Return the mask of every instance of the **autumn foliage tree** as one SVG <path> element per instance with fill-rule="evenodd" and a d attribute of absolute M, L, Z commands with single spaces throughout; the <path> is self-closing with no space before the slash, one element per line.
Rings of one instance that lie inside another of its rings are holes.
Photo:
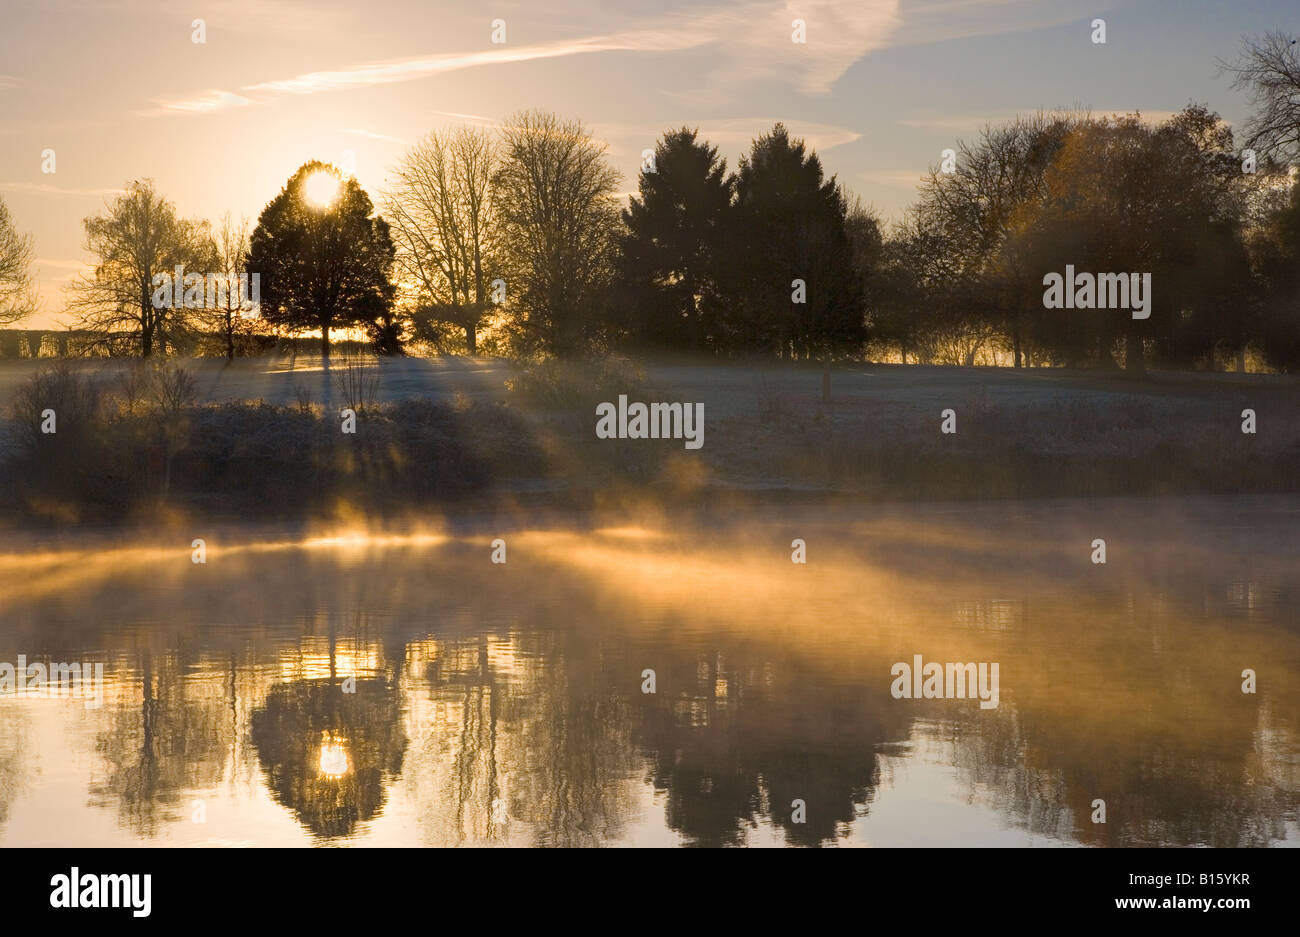
<path fill-rule="evenodd" d="M 1234 351 L 1244 339 L 1249 269 L 1240 227 L 1241 201 L 1240 175 L 1229 131 L 1215 115 L 1195 105 L 1158 126 L 1145 123 L 1136 115 L 1087 121 L 1073 129 L 1045 174 L 1043 199 L 1021 206 L 1008 250 L 1037 283 L 1046 272 L 1063 272 L 1068 264 L 1080 271 L 1151 274 L 1152 286 L 1150 317 L 1137 320 L 1128 308 L 1062 311 L 1037 308 L 1035 339 L 1068 362 L 1113 365 L 1121 351 L 1127 368 L 1142 371 L 1149 354 L 1166 364 L 1185 366 L 1212 363 L 1215 353 Z"/>

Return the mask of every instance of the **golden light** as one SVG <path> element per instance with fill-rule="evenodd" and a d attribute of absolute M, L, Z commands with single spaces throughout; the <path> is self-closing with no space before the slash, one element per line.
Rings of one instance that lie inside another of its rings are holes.
<path fill-rule="evenodd" d="M 302 190 L 304 198 L 308 203 L 320 208 L 327 207 L 334 202 L 338 195 L 341 183 L 339 179 L 331 172 L 324 170 L 319 170 L 312 173 L 304 180 Z"/>
<path fill-rule="evenodd" d="M 347 752 L 342 740 L 325 735 L 323 739 L 319 763 L 320 774 L 327 777 L 336 778 L 346 775 L 349 769 Z"/>

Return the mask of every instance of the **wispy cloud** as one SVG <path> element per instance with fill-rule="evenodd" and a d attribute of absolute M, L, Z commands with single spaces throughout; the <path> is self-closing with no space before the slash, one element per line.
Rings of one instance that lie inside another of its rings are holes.
<path fill-rule="evenodd" d="M 255 104 L 255 99 L 242 95 L 220 90 L 211 90 L 196 95 L 191 98 L 172 102 L 160 103 L 162 113 L 202 114 Z M 159 111 L 144 112 L 143 117 L 159 113 Z"/>
<path fill-rule="evenodd" d="M 156 101 L 152 115 L 200 114 L 272 101 L 285 96 L 308 95 L 422 79 L 465 69 L 608 52 L 666 53 L 711 46 L 718 50 L 712 73 L 730 85 L 772 76 L 792 77 L 806 92 L 825 93 L 853 63 L 875 49 L 883 47 L 901 23 L 898 0 L 761 0 L 748 3 L 731 3 L 701 14 L 686 14 L 666 19 L 666 25 L 529 45 L 465 52 L 452 52 L 310 72 L 291 77 L 248 84 L 236 90 L 208 90 L 185 99 Z M 807 43 L 792 42 L 792 22 L 797 18 L 806 22 Z"/>
<path fill-rule="evenodd" d="M 12 76 L 4 75 L 0 75 L 0 91 L 6 90 L 20 86 L 22 82 L 19 78 Z"/>
<path fill-rule="evenodd" d="M 159 101 L 154 114 L 196 114 L 266 102 L 288 95 L 306 95 L 415 80 L 464 69 L 615 50 L 642 50 L 656 46 L 655 33 L 591 38 L 466 53 L 447 53 L 402 60 L 307 73 L 286 79 L 261 82 L 242 87 L 239 92 L 209 91 L 191 98 L 173 101 Z"/>
<path fill-rule="evenodd" d="M 125 190 L 118 188 L 66 188 L 44 183 L 0 182 L 0 191 L 21 192 L 67 196 L 91 196 L 102 197 L 122 194 Z"/>
<path fill-rule="evenodd" d="M 1088 24 L 1094 16 L 1103 15 L 1125 0 L 1090 0 L 1085 7 L 1077 0 L 917 0 L 907 3 L 904 14 L 905 24 L 894 39 L 901 45 L 925 44 L 1062 27 L 1072 23 Z"/>
<path fill-rule="evenodd" d="M 45 278 L 52 283 L 59 283 L 72 280 L 79 274 L 93 269 L 93 264 L 80 260 L 70 260 L 39 258 L 34 261 L 34 265 L 40 270 L 51 269 L 67 271 L 61 275 Z"/>
<path fill-rule="evenodd" d="M 409 141 L 403 138 L 381 134 L 360 128 L 345 128 L 343 132 L 348 134 L 382 142 L 389 142 L 404 145 L 408 145 Z"/>
<path fill-rule="evenodd" d="M 433 111 L 432 113 L 465 122 L 481 124 L 495 127 L 501 124 L 492 118 L 480 115 L 464 113 L 444 111 Z"/>

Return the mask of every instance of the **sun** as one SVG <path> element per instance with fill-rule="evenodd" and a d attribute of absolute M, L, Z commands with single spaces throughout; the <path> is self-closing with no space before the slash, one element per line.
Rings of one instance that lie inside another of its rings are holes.
<path fill-rule="evenodd" d="M 319 170 L 310 174 L 304 181 L 302 191 L 306 201 L 316 207 L 321 208 L 327 207 L 334 202 L 338 195 L 340 187 L 340 180 L 331 172 L 324 170 Z"/>

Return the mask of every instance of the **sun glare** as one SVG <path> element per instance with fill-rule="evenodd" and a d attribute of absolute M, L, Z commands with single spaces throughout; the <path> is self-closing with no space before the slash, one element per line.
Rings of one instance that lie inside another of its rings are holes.
<path fill-rule="evenodd" d="M 320 774 L 326 777 L 335 778 L 341 777 L 348 773 L 349 768 L 347 752 L 341 740 L 326 736 L 322 743 L 319 764 Z"/>
<path fill-rule="evenodd" d="M 313 173 L 306 178 L 303 184 L 303 195 L 307 202 L 317 207 L 326 207 L 333 203 L 339 193 L 340 183 L 338 178 L 328 171 L 322 170 Z"/>

